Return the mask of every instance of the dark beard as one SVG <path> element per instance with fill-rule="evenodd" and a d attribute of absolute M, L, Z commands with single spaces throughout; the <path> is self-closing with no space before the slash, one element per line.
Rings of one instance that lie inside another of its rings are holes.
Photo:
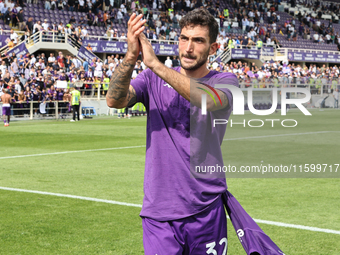
<path fill-rule="evenodd" d="M 181 67 L 185 70 L 186 70 L 190 71 L 199 69 L 202 65 L 206 64 L 209 54 L 209 53 L 210 48 L 200 59 L 195 65 L 190 67 L 186 68 L 182 65 L 182 61 L 180 61 Z M 183 56 L 182 54 L 182 56 L 181 59 Z"/>

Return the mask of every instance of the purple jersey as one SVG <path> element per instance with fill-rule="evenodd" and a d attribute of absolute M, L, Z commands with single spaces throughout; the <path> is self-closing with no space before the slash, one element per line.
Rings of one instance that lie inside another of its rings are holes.
<path fill-rule="evenodd" d="M 66 80 L 66 76 L 64 75 L 59 75 L 59 77 L 58 77 L 60 81 L 65 81 Z"/>
<path fill-rule="evenodd" d="M 48 95 L 45 90 L 45 93 L 43 90 L 41 93 L 41 101 L 45 101 L 47 99 L 47 95 Z"/>
<path fill-rule="evenodd" d="M 228 119 L 232 110 L 231 107 L 202 116 L 200 108 L 193 106 L 176 91 L 163 80 L 148 69 L 137 76 L 131 83 L 136 92 L 137 102 L 141 102 L 145 105 L 148 115 L 147 128 L 146 154 L 144 184 L 144 196 L 141 216 L 163 221 L 175 220 L 197 214 L 208 208 L 227 188 L 225 177 L 221 178 L 192 178 L 190 168 L 191 155 L 198 151 L 210 156 L 203 163 L 214 165 L 223 163 L 220 146 L 205 146 L 204 140 L 208 137 L 219 145 L 222 143 L 226 126 L 212 130 L 207 127 L 207 121 L 211 122 L 213 118 Z M 216 71 L 211 71 L 208 75 L 202 78 L 214 80 L 214 84 L 205 83 L 213 87 L 217 84 L 228 84 L 238 86 L 237 77 L 231 73 L 220 73 Z M 195 128 L 190 127 L 190 116 L 194 116 L 196 123 L 202 123 L 202 127 L 195 124 Z M 227 89 L 219 89 L 226 93 L 231 106 L 232 100 L 231 92 Z M 181 67 L 177 67 L 173 69 L 179 72 Z M 195 150 L 191 149 L 194 145 Z"/>
<path fill-rule="evenodd" d="M 38 92 L 35 88 L 33 91 L 32 89 L 33 95 L 33 101 L 39 101 L 40 100 L 40 96 L 41 96 L 40 92 Z"/>
<path fill-rule="evenodd" d="M 27 102 L 32 101 L 32 96 L 33 98 L 32 93 L 31 91 L 25 91 L 24 93 L 26 97 Z"/>
<path fill-rule="evenodd" d="M 58 91 L 57 94 L 57 100 L 62 101 L 63 99 L 63 97 L 64 93 L 62 91 Z"/>
<path fill-rule="evenodd" d="M 72 81 L 74 80 L 72 79 L 76 77 L 77 79 L 77 75 L 73 73 L 70 73 L 68 76 L 70 81 Z"/>
<path fill-rule="evenodd" d="M 52 95 L 57 91 L 50 89 L 48 89 L 47 93 L 48 91 L 48 94 Z"/>

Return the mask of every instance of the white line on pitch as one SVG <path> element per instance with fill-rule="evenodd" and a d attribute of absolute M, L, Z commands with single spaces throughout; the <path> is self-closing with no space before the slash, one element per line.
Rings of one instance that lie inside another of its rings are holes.
<path fill-rule="evenodd" d="M 311 227 L 302 225 L 289 224 L 285 223 L 271 221 L 256 219 L 254 219 L 255 222 L 265 224 L 277 226 L 283 227 L 294 228 L 298 229 L 311 231 L 316 232 L 321 232 L 325 233 L 336 234 L 340 235 L 340 231 L 328 229 L 324 229 L 315 227 Z"/>
<path fill-rule="evenodd" d="M 41 156 L 52 155 L 67 154 L 71 153 L 90 152 L 101 151 L 114 150 L 129 149 L 136 148 L 145 147 L 145 145 L 140 145 L 138 146 L 120 147 L 111 148 L 95 149 L 84 150 L 72 151 L 57 152 L 49 153 L 38 154 L 24 155 L 12 156 L 0 157 L 0 160 L 3 159 L 22 158 L 27 157 Z"/>
<path fill-rule="evenodd" d="M 0 187 L 0 190 L 16 191 L 21 192 L 39 194 L 44 195 L 48 195 L 62 197 L 77 199 L 91 201 L 97 202 L 101 202 L 111 204 L 121 205 L 133 207 L 137 207 L 141 208 L 142 206 L 143 205 L 128 203 L 122 202 L 109 200 L 93 198 L 88 197 L 78 196 L 65 194 L 46 192 L 33 190 L 29 190 L 12 188 L 4 187 Z"/>
<path fill-rule="evenodd" d="M 102 199 L 101 199 L 79 196 L 65 194 L 55 193 L 46 192 L 31 190 L 20 189 L 4 187 L 0 187 L 0 190 L 14 191 L 21 192 L 39 194 L 44 195 L 48 195 L 62 197 L 77 199 L 90 201 L 97 202 L 101 202 L 111 204 L 121 205 L 126 206 L 142 208 L 142 205 L 122 202 Z M 300 225 L 290 224 L 280 222 L 270 221 L 258 219 L 254 219 L 255 222 L 264 224 L 277 226 L 282 227 L 293 228 L 302 230 L 306 230 L 315 232 L 319 232 L 340 235 L 340 231 L 335 230 L 312 227 Z"/>
<path fill-rule="evenodd" d="M 336 131 L 319 131 L 317 132 L 312 132 L 300 133 L 282 134 L 271 135 L 261 136 L 246 137 L 232 138 L 223 139 L 223 141 L 236 140 L 250 139 L 263 138 L 275 137 L 288 136 L 306 135 L 312 134 L 329 133 L 334 132 L 338 132 Z"/>
<path fill-rule="evenodd" d="M 137 145 L 139 146 L 119 147 L 113 148 L 93 149 L 86 150 L 68 151 L 60 152 L 46 153 L 38 154 L 24 155 L 12 156 L 0 157 L 0 160 L 3 159 L 21 158 L 28 157 L 41 156 L 54 155 L 67 154 L 71 153 L 90 152 L 101 151 L 114 150 L 127 149 L 145 147 L 145 145 Z M 297 133 L 287 134 L 279 134 L 275 135 L 259 136 L 248 137 L 230 138 L 225 139 L 222 141 L 239 140 L 249 139 L 264 138 L 272 137 L 289 136 L 303 135 L 314 134 L 335 132 L 338 132 L 336 131 L 320 131 L 318 132 Z"/>

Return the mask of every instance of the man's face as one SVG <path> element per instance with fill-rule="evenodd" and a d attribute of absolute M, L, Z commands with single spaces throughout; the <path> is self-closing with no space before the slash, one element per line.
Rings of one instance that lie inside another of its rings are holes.
<path fill-rule="evenodd" d="M 208 27 L 203 27 L 198 25 L 196 26 L 188 26 L 183 28 L 179 40 L 179 56 L 182 68 L 186 70 L 195 70 L 199 68 L 205 64 L 207 60 L 208 56 L 214 53 L 217 47 L 217 43 L 210 44 L 209 39 L 209 31 Z"/>

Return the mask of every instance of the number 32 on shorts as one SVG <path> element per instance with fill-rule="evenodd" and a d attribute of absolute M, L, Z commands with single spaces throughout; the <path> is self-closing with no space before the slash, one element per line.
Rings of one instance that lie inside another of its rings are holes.
<path fill-rule="evenodd" d="M 215 249 L 216 243 L 215 241 L 207 244 L 206 243 L 206 247 L 208 250 L 206 252 L 206 254 L 219 255 Z M 226 255 L 227 249 L 227 238 L 225 237 L 223 238 L 219 241 L 219 245 L 223 245 L 224 243 L 224 247 L 223 252 L 221 255 Z"/>

